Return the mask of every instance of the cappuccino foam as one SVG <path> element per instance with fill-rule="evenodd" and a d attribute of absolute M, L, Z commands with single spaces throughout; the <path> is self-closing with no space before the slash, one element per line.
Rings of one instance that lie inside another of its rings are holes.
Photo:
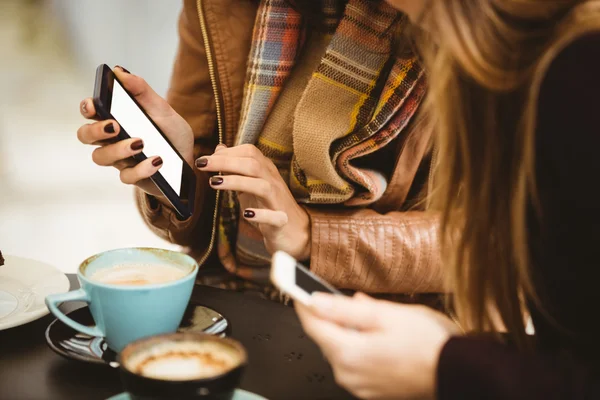
<path fill-rule="evenodd" d="M 186 275 L 186 272 L 176 267 L 164 264 L 142 264 L 131 263 L 127 264 L 123 264 L 108 268 L 100 269 L 90 276 L 91 280 L 101 283 L 115 285 L 135 285 L 133 286 L 156 284 L 164 283 L 180 279 Z"/>
<path fill-rule="evenodd" d="M 149 378 L 162 380 L 179 381 L 202 379 L 219 376 L 238 366 L 241 361 L 241 356 L 234 348 L 212 341 L 197 342 L 193 341 L 184 341 L 180 342 L 165 342 L 157 344 L 148 349 L 132 355 L 125 361 L 125 366 L 133 373 Z"/>

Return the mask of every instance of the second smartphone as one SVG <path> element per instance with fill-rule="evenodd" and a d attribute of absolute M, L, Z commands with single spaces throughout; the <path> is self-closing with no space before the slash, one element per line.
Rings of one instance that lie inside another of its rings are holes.
<path fill-rule="evenodd" d="M 338 295 L 344 295 L 325 281 L 312 273 L 291 256 L 283 251 L 278 251 L 273 254 L 271 264 L 270 279 L 282 292 L 288 295 L 293 299 L 305 305 L 309 305 L 312 293 L 317 292 L 323 292 Z"/>

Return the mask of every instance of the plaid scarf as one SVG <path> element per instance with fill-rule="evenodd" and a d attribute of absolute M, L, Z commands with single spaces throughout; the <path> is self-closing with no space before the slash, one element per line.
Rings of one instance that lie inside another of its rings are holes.
<path fill-rule="evenodd" d="M 379 150 L 401 134 L 415 112 L 425 93 L 425 84 L 421 67 L 413 57 L 405 58 L 393 55 L 394 40 L 400 21 L 400 14 L 384 2 L 373 3 L 367 0 L 350 0 L 341 16 L 336 14 L 336 0 L 324 0 L 323 5 L 327 32 L 333 35 L 318 68 L 312 75 L 294 114 L 293 141 L 289 181 L 289 186 L 297 200 L 304 203 L 343 204 L 350 206 L 365 206 L 378 200 L 386 190 L 387 180 L 382 172 L 355 166 L 351 161 Z M 260 140 L 264 125 L 296 62 L 305 42 L 306 34 L 301 15 L 284 0 L 263 0 L 258 10 L 249 60 L 244 101 L 242 106 L 240 126 L 235 144 L 259 144 L 264 155 L 277 154 L 281 147 L 277 142 Z M 268 256 L 260 232 L 239 218 L 240 211 L 235 193 L 226 192 L 220 210 L 218 253 L 222 263 L 230 271 L 244 278 L 264 282 L 268 281 Z"/>

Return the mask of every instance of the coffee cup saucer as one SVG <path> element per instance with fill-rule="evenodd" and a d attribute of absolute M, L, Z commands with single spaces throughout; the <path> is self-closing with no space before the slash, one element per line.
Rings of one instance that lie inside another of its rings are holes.
<path fill-rule="evenodd" d="M 233 396 L 232 400 L 267 400 L 267 399 L 259 395 L 240 389 L 236 389 Z M 106 400 L 131 400 L 131 396 L 125 392 L 120 394 L 118 394 Z"/>
<path fill-rule="evenodd" d="M 114 368 L 119 368 L 116 353 L 109 349 L 103 338 L 89 336 L 78 332 L 56 319 L 46 329 L 45 336 L 48 346 L 56 353 L 66 358 L 91 363 L 108 365 Z M 230 333 L 230 325 L 227 319 L 212 309 L 199 305 L 189 304 L 186 310 L 178 332 L 202 332 L 224 337 Z M 82 307 L 67 314 L 72 320 L 87 326 L 93 326 L 94 322 L 88 307 Z"/>
<path fill-rule="evenodd" d="M 39 261 L 5 254 L 5 264 L 0 267 L 0 331 L 22 325 L 43 317 L 50 312 L 44 302 L 45 297 L 52 294 L 58 294 L 68 292 L 70 285 L 67 276 L 55 267 Z"/>

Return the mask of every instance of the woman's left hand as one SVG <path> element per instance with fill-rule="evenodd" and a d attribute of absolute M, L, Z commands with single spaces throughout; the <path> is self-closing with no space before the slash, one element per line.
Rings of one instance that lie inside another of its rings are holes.
<path fill-rule="evenodd" d="M 262 154 L 255 146 L 246 144 L 229 148 L 220 144 L 212 155 L 199 158 L 196 162 L 196 167 L 202 171 L 211 172 L 218 172 L 222 174 L 210 178 L 210 186 L 218 190 L 231 190 L 237 192 L 243 216 L 246 220 L 258 227 L 264 238 L 266 248 L 271 254 L 278 250 L 283 250 L 295 258 L 302 261 L 310 259 L 310 245 L 311 241 L 310 220 L 305 210 L 299 206 L 273 162 Z"/>
<path fill-rule="evenodd" d="M 335 296 L 319 293 L 312 296 L 311 307 L 305 307 L 296 302 L 296 308 L 306 332 L 320 347 L 332 366 L 336 382 L 359 398 L 370 399 L 435 399 L 437 365 L 441 350 L 451 335 L 458 333 L 458 327 L 442 314 L 424 306 L 399 304 L 375 300 L 360 293 L 353 297 Z"/>

